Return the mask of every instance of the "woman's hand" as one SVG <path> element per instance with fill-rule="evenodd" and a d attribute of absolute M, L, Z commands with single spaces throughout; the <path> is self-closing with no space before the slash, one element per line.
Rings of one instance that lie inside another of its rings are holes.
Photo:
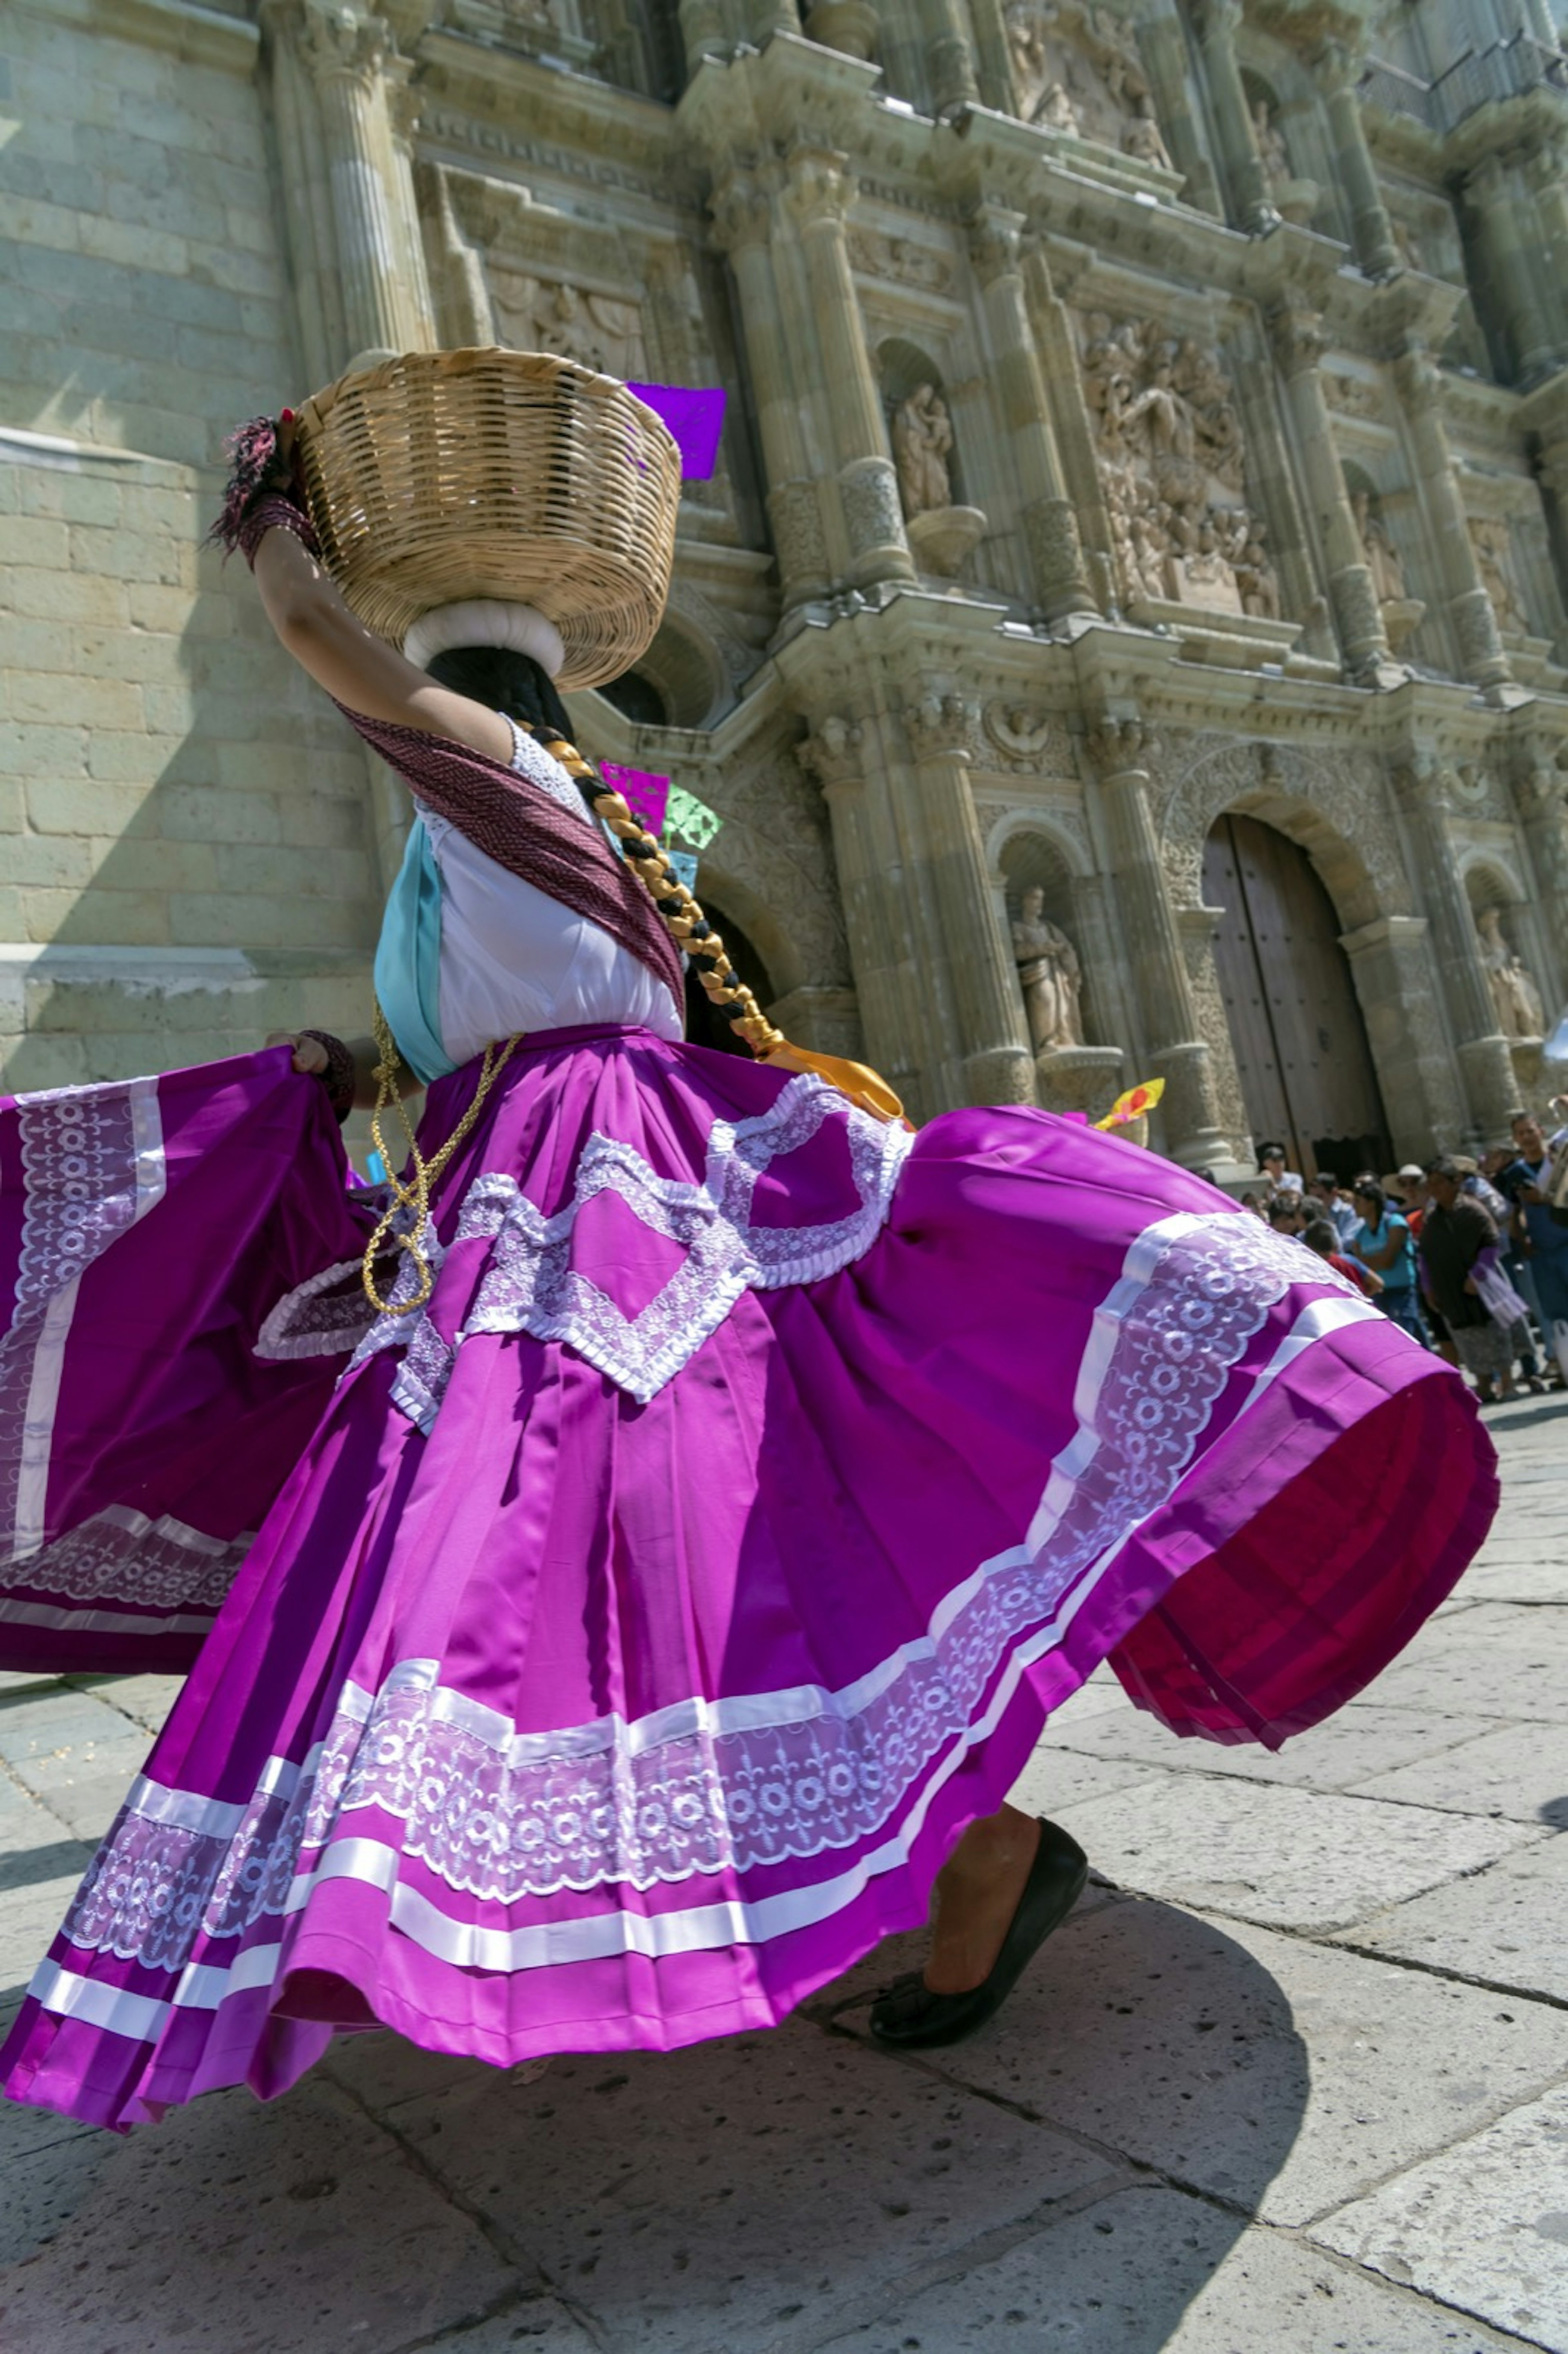
<path fill-rule="evenodd" d="M 269 1048 L 287 1044 L 293 1049 L 292 1066 L 294 1073 L 320 1077 L 327 1073 L 330 1065 L 327 1050 L 319 1039 L 301 1036 L 287 1033 L 272 1033 L 266 1037 L 265 1044 Z"/>

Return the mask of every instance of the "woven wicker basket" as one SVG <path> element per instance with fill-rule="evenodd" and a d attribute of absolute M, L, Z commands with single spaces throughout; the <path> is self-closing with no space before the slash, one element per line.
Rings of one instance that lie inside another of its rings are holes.
<path fill-rule="evenodd" d="M 310 507 L 326 562 L 347 600 L 371 630 L 398 644 L 413 622 L 434 606 L 486 596 L 530 603 L 557 626 L 567 651 L 558 684 L 567 689 L 599 685 L 629 669 L 653 639 L 670 588 L 682 469 L 679 448 L 661 419 L 618 381 L 554 355 L 471 349 L 401 356 L 344 377 L 305 403 L 298 438 Z"/>

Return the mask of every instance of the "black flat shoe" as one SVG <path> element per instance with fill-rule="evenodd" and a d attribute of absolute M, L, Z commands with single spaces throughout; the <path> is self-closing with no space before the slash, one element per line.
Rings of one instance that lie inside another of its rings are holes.
<path fill-rule="evenodd" d="M 901 2050 L 931 2049 L 953 2044 L 974 2033 L 996 2014 L 1037 1949 L 1065 1918 L 1086 1885 L 1088 1866 L 1084 1851 L 1064 1829 L 1042 1819 L 1040 1844 L 1012 1920 L 990 1974 L 977 1988 L 955 1994 L 932 1992 L 918 1971 L 899 1978 L 878 1997 L 870 2013 L 870 2031 L 880 2043 Z"/>

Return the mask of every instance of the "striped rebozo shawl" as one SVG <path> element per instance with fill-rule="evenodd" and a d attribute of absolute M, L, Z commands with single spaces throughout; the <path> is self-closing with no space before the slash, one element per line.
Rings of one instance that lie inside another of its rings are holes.
<path fill-rule="evenodd" d="M 407 782 L 419 801 L 452 824 L 501 866 L 604 929 L 668 985 L 678 1007 L 683 1002 L 682 956 L 644 887 L 596 825 L 585 825 L 518 773 L 459 743 L 405 726 L 371 719 L 340 705 L 357 732 Z"/>

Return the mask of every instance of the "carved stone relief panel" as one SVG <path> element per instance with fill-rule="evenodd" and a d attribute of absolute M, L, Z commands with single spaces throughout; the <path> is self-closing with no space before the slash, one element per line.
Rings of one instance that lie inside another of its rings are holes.
<path fill-rule="evenodd" d="M 1073 739 L 1063 720 L 1022 703 L 996 697 L 984 706 L 983 724 L 987 743 L 981 754 L 987 764 L 1014 772 L 1069 777 L 1075 773 Z"/>
<path fill-rule="evenodd" d="M 556 353 L 605 374 L 647 380 L 647 359 L 640 304 L 634 300 L 583 289 L 567 280 L 535 274 L 493 260 L 489 274 L 498 326 L 506 344 L 522 350 Z"/>
<path fill-rule="evenodd" d="M 1168 736 L 1157 779 L 1157 817 L 1172 896 L 1180 907 L 1201 905 L 1202 849 L 1211 827 L 1226 808 L 1242 807 L 1271 822 L 1270 801 L 1289 822 L 1287 830 L 1308 848 L 1347 929 L 1385 915 L 1413 913 L 1413 899 L 1382 764 L 1372 752 L 1241 741 L 1214 730 Z"/>
<path fill-rule="evenodd" d="M 852 971 L 827 815 L 821 794 L 787 746 L 768 741 L 705 773 L 699 790 L 724 819 L 724 830 L 715 846 L 715 861 L 739 877 L 768 915 L 767 931 L 788 944 L 789 970 L 772 973 L 777 987 L 847 987 Z M 767 959 L 768 939 L 758 936 L 756 945 Z"/>
<path fill-rule="evenodd" d="M 1004 19 L 1017 110 L 1022 119 L 1051 132 L 1117 149 L 1137 161 L 1170 171 L 1172 162 L 1156 114 L 1150 85 L 1130 26 L 1111 8 L 1074 0 L 1011 0 Z"/>
<path fill-rule="evenodd" d="M 952 283 L 953 264 L 948 256 L 924 242 L 862 226 L 851 228 L 848 245 L 853 267 L 864 276 L 929 293 L 941 293 Z"/>
<path fill-rule="evenodd" d="M 1233 388 L 1215 350 L 1193 336 L 1174 336 L 1155 321 L 1119 321 L 1099 311 L 1077 318 L 1081 376 L 1092 421 L 1123 597 L 1128 605 L 1170 601 L 1275 620 L 1280 617 L 1279 591 L 1262 521 L 1245 502 L 1245 448 Z"/>

